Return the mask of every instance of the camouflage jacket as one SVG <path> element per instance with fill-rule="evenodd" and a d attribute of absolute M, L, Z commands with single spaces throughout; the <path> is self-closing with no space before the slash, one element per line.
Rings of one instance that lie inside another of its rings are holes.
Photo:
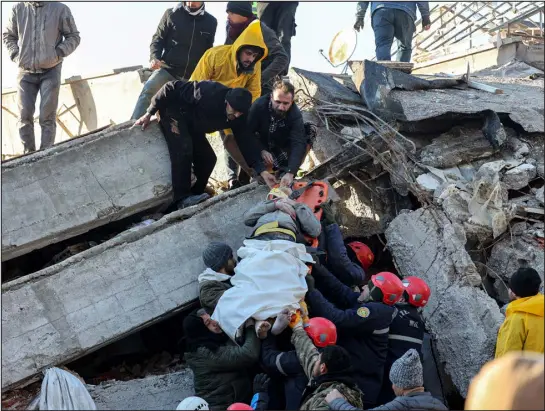
<path fill-rule="evenodd" d="M 300 410 L 330 410 L 325 398 L 333 389 L 337 389 L 347 400 L 351 404 L 363 410 L 362 395 L 363 395 L 354 382 L 351 382 L 349 376 L 334 376 L 326 374 L 316 378 L 313 377 L 313 369 L 320 356 L 319 352 L 303 329 L 295 329 L 290 340 L 295 347 L 298 358 L 306 374 L 310 381 L 309 385 L 303 394 Z"/>

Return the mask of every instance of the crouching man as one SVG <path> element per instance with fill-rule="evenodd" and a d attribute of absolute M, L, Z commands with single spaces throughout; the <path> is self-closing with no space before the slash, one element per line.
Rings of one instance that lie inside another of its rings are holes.
<path fill-rule="evenodd" d="M 257 147 L 246 130 L 246 117 L 252 101 L 252 95 L 248 90 L 240 88 L 229 88 L 219 83 L 210 81 L 192 82 L 174 81 L 164 85 L 154 97 L 145 115 L 136 121 L 135 125 L 141 125 L 144 130 L 150 123 L 152 115 L 159 114 L 159 123 L 167 143 L 171 160 L 173 199 L 179 209 L 195 205 L 209 198 L 209 195 L 204 192 L 210 176 L 216 164 L 216 156 L 205 134 L 229 128 L 233 129 L 233 134 L 245 160 L 250 166 L 254 164 L 259 155 Z M 191 170 L 192 164 L 196 180 L 195 184 L 191 188 Z"/>

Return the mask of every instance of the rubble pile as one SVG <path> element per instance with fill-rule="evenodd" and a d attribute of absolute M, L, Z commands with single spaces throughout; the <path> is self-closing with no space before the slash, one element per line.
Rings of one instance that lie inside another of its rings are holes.
<path fill-rule="evenodd" d="M 510 276 L 521 264 L 535 268 L 543 278 L 544 204 L 544 85 L 542 72 L 515 62 L 485 73 L 487 77 L 456 78 L 443 76 L 420 78 L 365 60 L 364 79 L 360 88 L 360 101 L 356 104 L 347 95 L 356 91 L 331 75 L 320 90 L 323 75 L 310 74 L 302 70 L 293 70 L 292 79 L 301 91 L 298 102 L 314 112 L 320 121 L 319 126 L 335 137 L 334 141 L 320 143 L 318 149 L 323 152 L 330 148 L 331 157 L 317 165 L 310 173 L 318 178 L 346 179 L 376 201 L 373 210 L 381 214 L 378 226 L 385 233 L 387 244 L 399 273 L 403 276 L 413 275 L 425 279 L 432 289 L 432 298 L 424 310 L 424 317 L 445 375 L 442 387 L 465 397 L 470 381 L 484 363 L 492 358 L 498 329 L 504 319 L 499 309 L 508 301 L 506 286 Z M 475 83 L 492 86 L 493 92 L 472 88 Z M 339 98 L 325 100 L 337 88 Z"/>

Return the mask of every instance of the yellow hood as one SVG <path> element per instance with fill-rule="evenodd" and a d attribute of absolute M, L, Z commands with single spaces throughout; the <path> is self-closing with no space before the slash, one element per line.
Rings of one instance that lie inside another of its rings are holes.
<path fill-rule="evenodd" d="M 231 52 L 232 60 L 235 64 L 236 68 L 238 64 L 237 58 L 237 54 L 241 47 L 246 46 L 256 46 L 262 48 L 264 52 L 263 56 L 255 61 L 251 68 L 254 68 L 258 61 L 263 61 L 267 57 L 268 53 L 268 49 L 263 38 L 263 34 L 261 28 L 261 24 L 259 20 L 254 20 L 240 35 L 233 44 L 231 48 Z"/>
<path fill-rule="evenodd" d="M 540 317 L 544 317 L 545 305 L 545 298 L 543 294 L 539 294 L 531 297 L 520 298 L 509 303 L 506 310 L 506 316 L 518 312 L 526 313 L 535 315 Z"/>

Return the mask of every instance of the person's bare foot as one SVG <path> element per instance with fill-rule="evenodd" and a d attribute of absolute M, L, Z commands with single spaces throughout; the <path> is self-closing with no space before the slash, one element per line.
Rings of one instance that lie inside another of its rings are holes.
<path fill-rule="evenodd" d="M 265 339 L 267 336 L 268 331 L 271 329 L 271 325 L 268 321 L 258 320 L 260 321 L 256 321 L 255 326 L 256 333 L 259 339 Z"/>
<path fill-rule="evenodd" d="M 291 320 L 292 313 L 289 308 L 284 308 L 281 313 L 278 314 L 272 327 L 271 331 L 273 335 L 278 335 L 282 333 L 288 326 Z"/>

